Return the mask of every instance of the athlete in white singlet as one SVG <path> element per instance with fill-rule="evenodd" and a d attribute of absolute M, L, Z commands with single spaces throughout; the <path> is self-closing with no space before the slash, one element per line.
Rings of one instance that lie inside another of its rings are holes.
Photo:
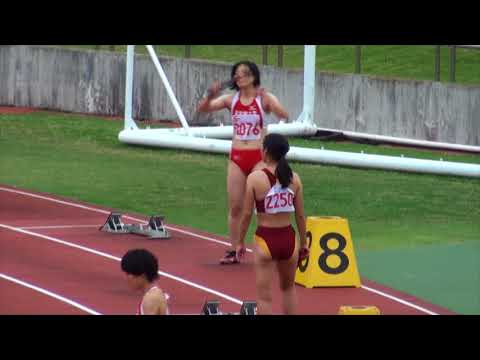
<path fill-rule="evenodd" d="M 152 253 L 144 249 L 131 249 L 121 258 L 121 268 L 126 275 L 128 286 L 133 290 L 142 293 L 142 297 L 137 308 L 136 315 L 169 315 L 167 300 L 169 296 L 155 283 L 158 278 L 158 260 Z"/>

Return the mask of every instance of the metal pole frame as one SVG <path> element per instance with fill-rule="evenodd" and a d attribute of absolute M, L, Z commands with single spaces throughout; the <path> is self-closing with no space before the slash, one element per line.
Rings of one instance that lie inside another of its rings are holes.
<path fill-rule="evenodd" d="M 268 45 L 262 45 L 262 64 L 264 65 L 268 65 Z"/>
<path fill-rule="evenodd" d="M 283 67 L 284 59 L 284 52 L 283 45 L 278 45 L 277 50 L 277 63 L 279 68 Z"/>
<path fill-rule="evenodd" d="M 450 48 L 450 82 L 455 82 L 456 68 L 456 45 L 451 45 Z"/>
<path fill-rule="evenodd" d="M 356 74 L 360 74 L 361 72 L 361 45 L 356 45 L 355 48 L 355 72 Z"/>
<path fill-rule="evenodd" d="M 441 75 L 441 47 L 440 45 L 436 45 L 435 48 L 435 58 L 434 77 L 434 81 L 440 81 Z"/>

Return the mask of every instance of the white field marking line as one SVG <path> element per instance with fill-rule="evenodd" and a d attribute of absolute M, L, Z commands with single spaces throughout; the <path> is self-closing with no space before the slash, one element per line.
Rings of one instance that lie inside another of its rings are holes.
<path fill-rule="evenodd" d="M 110 214 L 110 212 L 69 202 L 59 200 L 47 197 L 29 193 L 17 190 L 9 189 L 0 187 L 0 190 L 11 192 L 33 197 L 38 198 L 71 206 L 85 209 L 102 213 L 106 214 Z M 369 287 L 361 286 L 365 290 L 373 292 L 410 307 L 417 309 L 420 309 L 417 305 L 401 299 L 392 295 L 387 294 Z M 226 242 L 221 241 L 211 238 L 193 233 L 186 231 L 166 226 L 167 228 L 193 236 L 225 245 L 230 246 L 230 244 Z M 128 216 L 125 216 L 133 220 L 139 221 L 145 224 L 147 223 L 145 221 Z M 428 314 L 437 314 L 422 308 L 421 309 Z M 247 249 L 247 251 L 252 251 L 251 249 Z"/>
<path fill-rule="evenodd" d="M 98 212 L 105 214 L 110 214 L 110 211 L 98 209 L 87 206 L 82 205 L 60 200 L 47 197 L 39 195 L 11 189 L 0 187 L 0 190 L 28 196 L 45 200 L 75 207 L 93 211 Z"/>
<path fill-rule="evenodd" d="M 16 190 L 0 187 L 0 191 L 4 191 L 19 194 L 28 196 L 61 204 L 79 208 L 96 212 L 105 214 L 109 214 L 112 212 L 83 205 L 55 199 L 48 197 Z M 182 230 L 166 225 L 165 227 L 168 229 L 196 237 L 213 242 L 228 246 L 231 244 L 223 241 L 222 241 L 209 237 Z M 148 222 L 137 218 L 126 215 L 124 218 L 128 218 L 142 223 L 143 224 L 147 224 Z M 248 253 L 253 251 L 247 248 Z"/>
<path fill-rule="evenodd" d="M 75 244 L 52 237 L 17 228 L 2 224 L 0 224 L 0 228 L 1 227 L 14 231 L 26 234 L 65 245 L 74 248 L 120 262 L 121 259 L 112 255 L 99 251 L 83 246 Z M 237 304 L 241 305 L 243 302 L 238 299 L 225 294 L 198 284 L 170 274 L 162 271 L 158 271 L 158 274 L 171 279 L 215 295 L 223 298 Z"/>
<path fill-rule="evenodd" d="M 49 296 L 66 303 L 86 312 L 93 315 L 103 315 L 98 312 L 80 304 L 72 300 L 71 300 L 47 290 L 36 286 L 26 282 L 12 277 L 2 273 L 0 273 L 0 277 L 12 282 L 16 283 L 22 286 L 32 289 L 41 293 L 45 295 Z"/>
<path fill-rule="evenodd" d="M 222 241 L 205 236 L 197 234 L 187 231 L 176 228 L 169 226 L 166 225 L 165 227 L 172 230 L 185 234 L 203 239 L 214 242 L 224 245 L 229 246 L 231 246 L 231 244 L 227 242 Z M 249 252 L 253 252 L 253 250 L 249 248 L 246 248 L 246 251 Z"/>
<path fill-rule="evenodd" d="M 22 227 L 18 227 L 19 229 L 30 230 L 49 229 L 56 229 L 75 228 L 83 228 L 96 227 L 98 228 L 103 225 L 54 225 L 52 226 L 34 226 Z"/>
<path fill-rule="evenodd" d="M 430 315 L 439 315 L 439 314 L 424 308 L 416 305 L 383 292 L 363 285 L 360 287 L 366 290 L 377 294 L 388 298 L 408 306 L 410 306 L 420 311 L 422 311 Z"/>
<path fill-rule="evenodd" d="M 100 227 L 103 225 L 101 224 L 97 225 L 69 225 L 47 226 L 41 226 L 17 227 L 20 229 L 32 230 L 49 229 L 75 228 L 94 227 Z M 226 242 L 197 234 L 184 230 L 179 229 L 175 227 L 169 225 L 165 225 L 165 228 L 178 232 L 197 237 L 224 245 L 230 246 L 229 242 Z M 138 221 L 144 224 L 147 224 L 147 222 L 143 220 L 139 219 L 126 215 L 124 215 L 123 218 L 127 218 L 133 220 Z M 252 252 L 252 250 L 247 248 L 247 251 Z"/>

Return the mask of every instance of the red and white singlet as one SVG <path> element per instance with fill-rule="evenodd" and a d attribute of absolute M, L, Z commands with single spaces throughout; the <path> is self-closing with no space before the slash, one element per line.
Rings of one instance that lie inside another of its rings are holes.
<path fill-rule="evenodd" d="M 293 202 L 295 195 L 293 191 L 288 187 L 284 188 L 278 183 L 272 186 L 272 187 L 265 197 L 264 202 L 265 213 L 270 214 L 284 213 L 295 212 L 295 208 Z"/>
<path fill-rule="evenodd" d="M 261 134 L 263 127 L 265 114 L 261 104 L 261 100 L 260 96 L 255 97 L 253 101 L 248 105 L 243 105 L 240 100 L 240 92 L 237 92 L 234 96 L 232 100 L 231 113 L 233 129 L 234 129 L 234 139 L 243 140 L 258 140 L 261 138 Z"/>
<path fill-rule="evenodd" d="M 267 176 L 269 180 L 271 187 L 263 200 L 256 200 L 256 207 L 257 213 L 265 213 L 269 214 L 286 213 L 295 212 L 294 202 L 295 194 L 292 189 L 288 187 L 284 188 L 277 182 L 275 175 L 270 172 L 267 168 L 261 169 Z"/>

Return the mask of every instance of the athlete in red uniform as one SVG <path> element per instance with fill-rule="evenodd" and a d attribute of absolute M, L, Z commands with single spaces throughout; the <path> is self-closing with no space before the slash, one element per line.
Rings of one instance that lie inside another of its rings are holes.
<path fill-rule="evenodd" d="M 127 277 L 127 283 L 132 290 L 142 292 L 143 296 L 138 306 L 136 315 L 168 315 L 168 307 L 167 303 L 168 297 L 156 283 L 158 276 L 158 260 L 152 253 L 144 249 L 134 249 L 129 251 L 122 257 L 121 264 L 121 268 L 125 273 Z"/>
<path fill-rule="evenodd" d="M 255 235 L 254 258 L 257 294 L 257 305 L 259 314 L 272 314 L 271 284 L 275 267 L 278 272 L 282 294 L 283 314 L 296 314 L 296 297 L 294 281 L 300 251 L 301 259 L 307 257 L 309 252 L 306 240 L 306 230 L 303 200 L 303 189 L 300 177 L 290 169 L 285 157 L 289 149 L 288 141 L 284 136 L 277 134 L 269 134 L 264 138 L 262 155 L 265 165 L 263 169 L 252 172 L 247 179 L 245 199 L 242 218 L 240 225 L 240 241 L 242 245 L 251 220 L 254 204 L 257 211 L 257 227 Z M 294 212 L 300 241 L 298 245 L 295 236 L 295 232 L 291 224 L 290 215 Z"/>
<path fill-rule="evenodd" d="M 262 140 L 266 134 L 265 119 L 265 114 L 272 112 L 280 119 L 288 120 L 288 114 L 275 96 L 260 87 L 260 73 L 256 64 L 248 61 L 242 61 L 234 65 L 231 72 L 232 90 L 236 90 L 236 94 L 226 94 L 218 97 L 222 85 L 218 81 L 210 88 L 209 95 L 201 101 L 198 107 L 199 112 L 212 112 L 227 108 L 231 113 L 232 125 L 234 130 L 228 167 L 227 186 L 229 205 L 228 223 L 231 248 L 227 252 L 225 257 L 220 260 L 221 264 L 234 264 L 239 262 L 245 251 L 245 247 L 240 244 L 239 237 L 239 226 L 245 192 L 246 178 L 252 171 L 263 168 L 261 149 Z"/>

